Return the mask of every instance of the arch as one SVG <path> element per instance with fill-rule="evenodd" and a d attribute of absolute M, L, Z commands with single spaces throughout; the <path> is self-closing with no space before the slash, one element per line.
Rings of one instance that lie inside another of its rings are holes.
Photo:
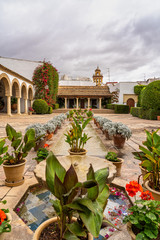
<path fill-rule="evenodd" d="M 5 88 L 5 96 L 11 96 L 11 87 L 10 80 L 7 74 L 3 73 L 0 75 L 0 80 L 4 80 L 3 81 Z"/>
<path fill-rule="evenodd" d="M 126 101 L 128 102 L 126 102 L 130 109 L 132 108 L 130 107 L 135 107 L 135 100 L 132 98 L 130 98 Z"/>
<path fill-rule="evenodd" d="M 13 88 L 15 91 L 15 96 L 16 98 L 20 98 L 21 96 L 20 86 L 19 82 L 15 77 L 12 82 L 12 96 L 13 94 Z"/>
<path fill-rule="evenodd" d="M 31 85 L 29 85 L 28 90 L 28 98 L 29 100 L 33 100 L 33 89 Z"/>
<path fill-rule="evenodd" d="M 26 83 L 23 82 L 21 86 L 21 98 L 28 99 L 28 96 L 27 87 Z"/>

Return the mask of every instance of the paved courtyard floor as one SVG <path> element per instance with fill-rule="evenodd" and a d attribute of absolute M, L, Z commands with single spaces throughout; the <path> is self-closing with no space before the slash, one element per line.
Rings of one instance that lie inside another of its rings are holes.
<path fill-rule="evenodd" d="M 146 129 L 150 131 L 160 128 L 160 121 L 155 121 L 140 119 L 133 117 L 129 114 L 101 114 L 101 115 L 115 122 L 121 122 L 127 125 L 132 131 L 132 136 L 126 143 L 124 149 L 120 150 L 114 149 L 112 141 L 106 140 L 104 135 L 102 133 L 92 122 L 91 124 L 92 130 L 95 130 L 97 135 L 101 138 L 102 142 L 106 149 L 106 153 L 108 151 L 116 150 L 119 156 L 121 156 L 124 160 L 121 177 L 114 179 L 114 183 L 125 186 L 126 182 L 133 180 L 137 180 L 137 178 L 140 173 L 139 166 L 138 168 L 139 161 L 134 158 L 132 152 L 134 151 L 138 151 L 140 145 L 146 138 L 144 130 Z M 32 150 L 27 157 L 27 163 L 25 169 L 25 183 L 18 187 L 11 188 L 5 186 L 4 182 L 5 178 L 2 166 L 0 166 L 0 199 L 7 199 L 7 206 L 10 210 L 13 218 L 12 225 L 12 232 L 8 234 L 5 240 L 32 240 L 33 233 L 22 221 L 15 213 L 13 210 L 16 206 L 21 198 L 24 194 L 28 188 L 30 186 L 37 183 L 37 181 L 34 175 L 33 171 L 36 165 L 36 161 L 32 160 L 37 154 Z M 8 122 L 13 127 L 18 131 L 22 131 L 23 135 L 26 127 L 32 123 L 44 123 L 53 118 L 57 114 L 53 114 L 49 115 L 19 115 L 21 116 L 13 115 L 12 117 L 8 117 L 4 115 L 0 115 L 0 137 L 5 137 L 5 127 Z M 53 151 L 57 148 L 56 144 L 62 136 L 68 125 L 68 121 L 65 122 L 62 127 L 58 132 L 48 143 Z M 115 239 L 119 239 L 128 240 L 130 239 L 125 228 L 119 233 L 118 233 L 110 238 L 111 240 Z M 96 153 L 94 142 L 91 142 L 90 146 L 89 155 L 98 155 L 98 148 Z M 63 154 L 63 147 L 61 150 L 61 154 L 65 156 L 65 153 Z M 91 153 L 92 147 L 94 150 L 92 154 Z M 105 156 L 105 151 L 103 156 L 102 153 L 101 157 Z"/>

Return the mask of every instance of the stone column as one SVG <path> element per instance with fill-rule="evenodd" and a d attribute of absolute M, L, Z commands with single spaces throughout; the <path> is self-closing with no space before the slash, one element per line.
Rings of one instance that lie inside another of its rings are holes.
<path fill-rule="evenodd" d="M 33 100 L 29 100 L 31 101 L 31 108 L 33 104 Z"/>
<path fill-rule="evenodd" d="M 67 98 L 65 98 L 65 109 L 67 109 Z"/>
<path fill-rule="evenodd" d="M 7 115 L 11 116 L 12 115 L 11 112 L 11 96 L 7 96 Z"/>
<path fill-rule="evenodd" d="M 79 108 L 78 103 L 78 98 L 76 98 L 76 109 L 78 109 Z"/>
<path fill-rule="evenodd" d="M 99 98 L 99 109 L 101 109 L 101 98 Z"/>
<path fill-rule="evenodd" d="M 28 114 L 28 103 L 27 99 L 23 99 L 25 100 L 25 114 Z"/>
<path fill-rule="evenodd" d="M 17 114 L 20 115 L 21 114 L 20 107 L 20 98 L 18 96 L 17 101 Z"/>
<path fill-rule="evenodd" d="M 88 110 L 90 107 L 90 98 L 88 98 Z"/>

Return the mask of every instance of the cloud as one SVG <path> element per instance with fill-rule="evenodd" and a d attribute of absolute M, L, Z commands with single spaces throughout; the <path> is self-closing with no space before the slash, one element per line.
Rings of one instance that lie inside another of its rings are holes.
<path fill-rule="evenodd" d="M 45 59 L 52 62 L 62 74 L 67 73 L 74 76 L 85 76 L 92 77 L 95 68 L 98 64 L 107 80 L 107 68 L 110 68 L 111 76 L 111 80 L 116 81 L 130 81 L 142 80 L 145 72 L 147 78 L 153 75 L 159 78 L 159 66 L 160 62 L 159 53 L 160 29 L 159 25 L 160 19 L 159 15 L 160 5 L 159 0 L 155 0 L 154 3 L 149 0 L 129 0 L 131 1 L 123 0 L 119 1 L 97 0 L 48 0 L 44 1 L 40 0 L 13 0 L 4 0 L 0 2 L 1 15 L 0 13 L 0 42 L 1 56 L 12 57 L 34 60 L 41 60 Z"/>

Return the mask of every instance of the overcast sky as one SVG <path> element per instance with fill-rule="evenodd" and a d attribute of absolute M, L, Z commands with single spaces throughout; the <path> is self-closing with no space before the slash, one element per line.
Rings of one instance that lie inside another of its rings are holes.
<path fill-rule="evenodd" d="M 58 70 L 62 74 L 66 74 L 74 76 L 85 76 L 91 78 L 98 64 L 104 76 L 104 81 L 108 81 L 108 75 L 107 70 L 109 67 L 110 73 L 110 81 L 134 81 L 147 79 L 151 77 L 160 77 L 160 0 L 42 0 L 0 0 L 0 56 L 33 60 L 46 60 L 51 62 Z"/>

